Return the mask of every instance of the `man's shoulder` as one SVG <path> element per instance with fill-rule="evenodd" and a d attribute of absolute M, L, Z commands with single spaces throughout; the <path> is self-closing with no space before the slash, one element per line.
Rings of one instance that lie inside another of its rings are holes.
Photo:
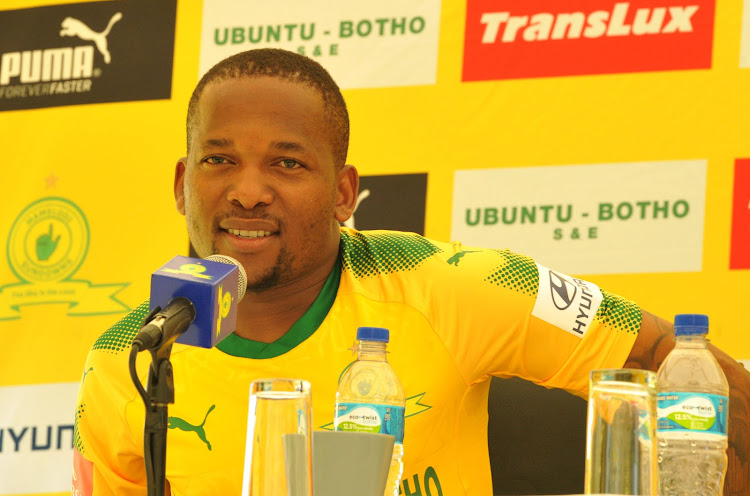
<path fill-rule="evenodd" d="M 449 277 L 465 275 L 474 276 L 473 272 L 501 269 L 513 272 L 536 273 L 535 261 L 529 257 L 503 249 L 499 249 L 465 246 L 460 241 L 446 242 L 436 241 L 415 233 L 383 230 L 371 231 L 359 231 L 347 228 L 341 228 L 341 251 L 340 256 L 344 270 L 351 272 L 358 277 L 411 271 L 418 268 L 444 273 Z"/>
<path fill-rule="evenodd" d="M 435 241 L 417 234 L 392 231 L 357 231 L 342 228 L 341 259 L 343 288 L 351 292 L 365 292 L 372 298 L 404 302 L 424 308 L 426 304 L 432 308 L 461 301 L 483 311 L 489 306 L 496 306 L 499 298 L 520 295 L 525 298 L 535 298 L 538 292 L 539 282 L 538 267 L 532 258 L 503 249 L 486 248 L 467 246 L 457 241 L 448 243 Z"/>
<path fill-rule="evenodd" d="M 412 270 L 423 265 L 436 255 L 444 254 L 449 249 L 449 245 L 429 239 L 415 233 L 384 230 L 359 231 L 348 228 L 341 228 L 341 254 L 342 268 L 359 276 L 383 275 L 398 272 Z"/>
<path fill-rule="evenodd" d="M 129 372 L 130 351 L 133 339 L 140 329 L 142 321 L 149 311 L 148 299 L 103 332 L 95 341 L 89 351 L 84 367 L 84 372 L 79 393 L 79 404 L 84 404 L 92 411 L 107 405 L 114 405 L 118 408 L 137 396 L 137 392 L 133 385 Z M 139 369 L 141 377 L 144 369 Z"/>
<path fill-rule="evenodd" d="M 150 301 L 146 300 L 102 333 L 95 341 L 90 351 L 91 354 L 105 354 L 116 355 L 125 352 L 129 352 L 133 339 L 141 327 L 143 321 L 149 312 Z"/>

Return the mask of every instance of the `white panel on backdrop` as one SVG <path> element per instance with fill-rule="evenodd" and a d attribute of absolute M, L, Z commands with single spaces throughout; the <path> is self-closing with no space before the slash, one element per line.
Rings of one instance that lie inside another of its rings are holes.
<path fill-rule="evenodd" d="M 254 48 L 281 48 L 307 55 L 321 63 L 330 73 L 341 88 L 366 88 L 434 84 L 436 80 L 437 60 L 441 2 L 432 0 L 381 0 L 377 2 L 363 2 L 344 0 L 280 0 L 271 2 L 254 0 L 205 0 L 204 5 L 200 62 L 200 75 L 220 60 L 238 52 Z"/>
<path fill-rule="evenodd" d="M 0 482 L 0 494 L 16 494 L 70 491 L 72 476 L 74 425 L 76 399 L 79 383 L 65 383 L 0 387 Z"/>
<path fill-rule="evenodd" d="M 653 162 L 468 170 L 460 170 L 455 173 L 451 237 L 468 245 L 503 248 L 534 257 L 539 263 L 572 274 L 701 271 L 702 261 L 706 176 L 706 160 Z"/>
<path fill-rule="evenodd" d="M 750 67 L 750 0 L 744 0 L 742 18 L 742 32 L 741 39 L 740 62 L 740 67 L 745 68 Z"/>

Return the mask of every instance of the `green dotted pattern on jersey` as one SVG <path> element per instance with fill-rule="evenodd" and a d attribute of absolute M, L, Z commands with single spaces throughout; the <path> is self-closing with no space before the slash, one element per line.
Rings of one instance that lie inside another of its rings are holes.
<path fill-rule="evenodd" d="M 416 234 L 387 232 L 379 233 L 370 232 L 366 234 L 360 232 L 350 233 L 341 231 L 342 248 L 341 256 L 343 269 L 352 272 L 358 278 L 365 278 L 383 274 L 413 270 L 417 268 L 427 259 L 433 255 L 444 251 L 426 239 Z"/>
<path fill-rule="evenodd" d="M 491 250 L 505 259 L 505 263 L 494 269 L 491 274 L 484 279 L 487 282 L 499 286 L 524 294 L 535 297 L 538 291 L 539 283 L 538 269 L 534 261 L 529 257 L 511 252 L 508 250 Z"/>
<path fill-rule="evenodd" d="M 139 331 L 145 317 L 149 311 L 149 300 L 147 300 L 101 335 L 94 343 L 92 350 L 98 350 L 110 353 L 118 353 L 126 349 L 130 349 L 133 340 L 138 331 Z"/>
<path fill-rule="evenodd" d="M 642 317 L 641 310 L 634 303 L 619 296 L 602 290 L 603 299 L 595 317 L 604 324 L 612 327 L 616 330 L 637 334 L 640 328 Z"/>
<path fill-rule="evenodd" d="M 74 444 L 75 448 L 80 454 L 84 454 L 84 448 L 83 444 L 78 427 L 79 422 L 85 410 L 85 404 L 80 404 L 76 410 L 74 425 Z"/>

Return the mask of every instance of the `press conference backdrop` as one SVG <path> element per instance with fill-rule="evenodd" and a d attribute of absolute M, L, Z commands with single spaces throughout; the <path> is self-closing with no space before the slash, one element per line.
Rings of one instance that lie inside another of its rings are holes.
<path fill-rule="evenodd" d="M 174 164 L 185 152 L 184 119 L 191 90 L 204 70 L 226 55 L 254 47 L 281 47 L 309 55 L 329 69 L 344 91 L 353 121 L 349 161 L 364 175 L 359 204 L 352 223 L 358 228 L 405 228 L 433 238 L 521 251 L 563 272 L 591 279 L 604 289 L 627 296 L 666 319 L 681 311 L 710 314 L 712 340 L 737 359 L 750 359 L 746 302 L 750 280 L 750 124 L 750 1 L 712 0 L 525 0 L 381 0 L 377 2 L 306 0 L 105 1 L 93 2 L 3 0 L 0 9 L 0 147 L 2 159 L 0 234 L 6 246 L 0 269 L 0 494 L 68 493 L 76 395 L 86 353 L 97 335 L 148 296 L 150 273 L 176 254 L 188 253 L 185 220 L 175 211 L 172 194 Z"/>

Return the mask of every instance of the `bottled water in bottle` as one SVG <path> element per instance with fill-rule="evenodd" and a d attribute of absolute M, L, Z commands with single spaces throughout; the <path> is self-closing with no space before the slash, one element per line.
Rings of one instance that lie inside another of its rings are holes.
<path fill-rule="evenodd" d="M 691 314 L 680 314 L 675 317 L 674 326 L 676 344 L 659 369 L 657 377 L 658 402 L 657 407 L 657 422 L 659 489 L 659 496 L 721 496 L 727 465 L 728 382 L 717 361 L 707 347 L 708 319 L 707 315 Z"/>
<path fill-rule="evenodd" d="M 403 451 L 405 394 L 400 381 L 386 358 L 386 348 L 389 341 L 389 329 L 373 327 L 360 327 L 357 332 L 358 348 L 358 358 L 344 374 L 340 382 L 336 395 L 335 420 L 335 429 L 341 431 L 353 431 L 391 434 L 396 438 L 386 487 L 385 496 L 398 496 L 400 482 L 403 472 Z"/>

